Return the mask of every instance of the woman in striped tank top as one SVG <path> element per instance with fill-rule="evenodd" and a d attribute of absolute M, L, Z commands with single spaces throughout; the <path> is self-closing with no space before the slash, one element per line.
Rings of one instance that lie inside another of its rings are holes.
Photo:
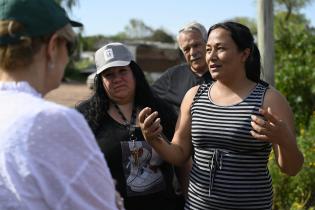
<path fill-rule="evenodd" d="M 189 177 L 190 181 L 185 209 L 220 209 L 224 210 L 233 209 L 272 209 L 272 183 L 267 165 L 271 149 L 274 150 L 276 160 L 282 172 L 294 176 L 300 171 L 304 160 L 302 154 L 297 147 L 294 127 L 293 114 L 287 101 L 277 90 L 260 80 L 260 55 L 252 35 L 247 27 L 241 24 L 233 22 L 224 22 L 212 26 L 208 32 L 208 40 L 206 48 L 206 59 L 211 75 L 215 81 L 212 83 L 194 87 L 187 92 L 183 100 L 178 119 L 174 136 L 170 145 L 161 134 L 162 129 L 157 111 L 152 113 L 150 108 L 143 109 L 139 116 L 142 131 L 146 139 L 164 159 L 175 165 L 181 165 L 193 155 L 193 167 Z"/>

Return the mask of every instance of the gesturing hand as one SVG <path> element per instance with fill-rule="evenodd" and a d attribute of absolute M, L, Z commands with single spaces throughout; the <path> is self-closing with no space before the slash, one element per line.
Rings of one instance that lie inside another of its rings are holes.
<path fill-rule="evenodd" d="M 152 112 L 151 108 L 147 107 L 140 111 L 139 116 L 139 121 L 143 136 L 149 143 L 153 140 L 157 139 L 160 136 L 163 129 L 160 123 L 160 119 L 158 116 L 158 112 L 156 111 L 152 113 Z"/>
<path fill-rule="evenodd" d="M 263 115 L 265 119 L 262 118 L 252 114 L 251 119 L 252 119 L 251 123 L 253 130 L 250 131 L 251 135 L 257 139 L 270 142 L 276 144 L 281 144 L 284 139 L 285 141 L 285 135 L 287 135 L 289 131 L 289 129 L 286 123 L 284 122 L 271 112 L 271 108 L 269 106 L 266 111 L 265 109 L 260 109 L 259 112 Z"/>

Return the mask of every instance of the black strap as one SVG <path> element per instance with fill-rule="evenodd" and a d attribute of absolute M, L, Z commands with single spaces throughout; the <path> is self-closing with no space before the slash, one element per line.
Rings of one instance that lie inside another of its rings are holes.
<path fill-rule="evenodd" d="M 204 92 L 207 91 L 210 86 L 211 86 L 212 82 L 208 82 L 210 83 L 204 83 L 200 85 L 199 86 L 197 91 L 193 99 L 193 101 L 191 107 L 194 106 L 195 103 Z"/>
<path fill-rule="evenodd" d="M 129 123 L 127 119 L 128 118 L 126 118 L 117 104 L 113 102 L 114 106 L 116 109 L 118 113 L 122 118 L 124 122 L 124 124 L 128 130 L 129 131 L 129 135 L 131 140 L 134 140 L 135 136 L 136 119 L 136 110 L 135 106 L 133 106 L 131 118 Z"/>
<path fill-rule="evenodd" d="M 269 87 L 269 83 L 265 82 L 267 81 L 259 80 L 258 84 L 259 82 L 261 84 L 265 87 Z"/>

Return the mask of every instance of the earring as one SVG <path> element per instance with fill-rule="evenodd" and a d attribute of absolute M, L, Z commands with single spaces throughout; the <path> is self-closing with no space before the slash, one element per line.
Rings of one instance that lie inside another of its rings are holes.
<path fill-rule="evenodd" d="M 55 67 L 54 63 L 52 62 L 48 62 L 48 69 L 51 70 Z"/>

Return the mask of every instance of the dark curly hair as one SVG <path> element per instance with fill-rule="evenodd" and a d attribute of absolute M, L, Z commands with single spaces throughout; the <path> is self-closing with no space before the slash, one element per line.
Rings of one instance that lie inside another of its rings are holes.
<path fill-rule="evenodd" d="M 176 119 L 176 115 L 169 106 L 163 101 L 156 96 L 155 96 L 150 87 L 141 68 L 133 61 L 129 65 L 132 71 L 135 81 L 136 86 L 135 91 L 135 104 L 136 108 L 141 109 L 147 107 L 151 107 L 153 111 L 158 111 L 161 119 L 161 123 L 163 127 L 167 127 L 172 129 L 166 129 L 174 131 L 175 127 Z M 88 99 L 79 103 L 76 107 L 77 110 L 83 114 L 90 126 L 93 132 L 96 133 L 105 114 L 109 108 L 110 100 L 103 86 L 101 75 L 97 74 L 94 81 L 94 92 L 92 96 Z M 164 134 L 170 139 L 172 138 L 173 132 Z"/>

